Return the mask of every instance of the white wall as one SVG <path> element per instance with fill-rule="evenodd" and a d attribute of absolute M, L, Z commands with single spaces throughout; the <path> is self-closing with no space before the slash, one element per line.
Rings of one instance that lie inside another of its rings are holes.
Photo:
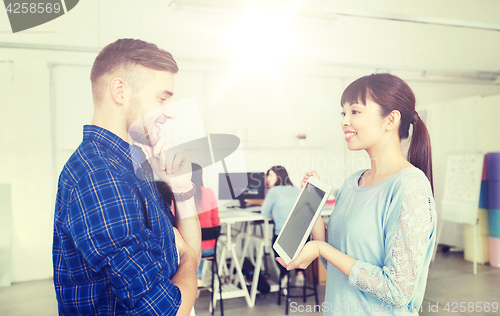
<path fill-rule="evenodd" d="M 476 133 L 477 139 L 477 150 L 483 152 L 500 152 L 500 125 L 498 120 L 500 117 L 500 95 L 495 96 L 485 97 L 478 100 L 478 106 L 476 114 L 476 123 L 477 129 Z"/>
<path fill-rule="evenodd" d="M 427 116 L 427 125 L 431 136 L 433 163 L 434 189 L 436 205 L 438 216 L 440 216 L 441 201 L 444 193 L 447 157 L 450 154 L 465 154 L 477 152 L 476 129 L 477 131 L 475 116 L 477 112 L 477 101 L 481 96 L 476 96 L 467 98 L 451 100 L 426 106 Z M 450 245 L 454 245 L 460 248 L 463 246 L 463 230 L 462 225 L 448 222 L 443 225 L 443 231 L 439 243 Z"/>
<path fill-rule="evenodd" d="M 451 154 L 460 154 L 483 153 L 500 151 L 500 126 L 497 121 L 500 116 L 500 95 L 487 97 L 477 96 L 446 101 L 427 105 L 422 107 L 427 113 L 427 123 L 431 136 L 433 160 L 434 187 L 438 216 L 440 213 L 440 206 L 444 192 L 447 157 Z M 439 243 L 463 247 L 463 225 L 445 222 Z"/>
<path fill-rule="evenodd" d="M 500 48 L 500 32 L 357 18 L 340 17 L 331 25 L 308 23 L 293 24 L 294 32 L 301 48 L 275 77 L 279 79 L 273 82 L 264 70 L 234 76 L 233 42 L 222 35 L 238 21 L 238 17 L 202 12 L 173 11 L 165 8 L 164 1 L 135 2 L 86 0 L 80 2 L 72 11 L 60 18 L 25 32 L 10 34 L 5 12 L 0 13 L 0 43 L 30 43 L 100 47 L 120 37 L 136 37 L 151 41 L 172 52 L 178 60 L 181 71 L 176 77 L 176 98 L 197 96 L 207 133 L 261 133 L 261 145 L 244 147 L 249 171 L 263 171 L 275 164 L 284 164 L 297 184 L 304 171 L 314 168 L 321 169 L 325 178 L 338 188 L 341 178 L 366 165 L 362 153 L 347 153 L 339 132 L 339 96 L 346 85 L 356 77 L 376 71 L 376 65 L 385 70 L 389 65 L 414 88 L 419 105 L 477 95 L 500 95 L 499 83 L 468 80 L 464 81 L 451 77 L 444 82 L 406 72 L 398 72 L 398 68 L 437 68 L 497 71 L 500 67 L 497 53 Z M 0 48 L 0 93 L 1 121 L 0 183 L 12 184 L 12 281 L 17 282 L 51 277 L 52 226 L 56 180 L 63 159 L 56 154 L 66 136 L 80 134 L 85 114 L 78 117 L 80 121 L 62 134 L 57 120 L 74 120 L 74 113 L 63 114 L 62 109 L 54 111 L 56 105 L 74 102 L 91 109 L 86 71 L 92 64 L 97 53 L 62 52 L 46 50 Z M 314 1 L 319 5 L 335 5 L 340 7 L 480 21 L 500 24 L 499 1 L 461 2 L 458 6 L 455 1 L 421 1 L 413 3 L 387 0 L 383 1 Z M 76 70 L 65 74 L 75 78 L 66 84 L 75 87 L 78 94 L 51 89 L 51 76 L 72 67 Z M 300 132 L 308 135 L 308 147 L 298 147 L 295 137 Z M 73 65 L 68 68 L 57 66 L 51 70 L 48 63 Z M 354 63 L 368 66 L 346 67 Z"/>
<path fill-rule="evenodd" d="M 11 266 L 12 262 L 11 257 L 12 245 L 11 241 L 12 221 L 11 191 L 10 185 L 6 184 L 0 183 L 0 286 L 10 286 L 11 282 Z"/>
<path fill-rule="evenodd" d="M 87 57 L 79 54 L 63 54 L 41 51 L 1 50 L 2 57 L 13 61 L 13 67 L 2 72 L 0 76 L 0 90 L 2 115 L 0 116 L 1 138 L 0 165 L 1 163 L 0 182 L 11 184 L 12 200 L 12 282 L 48 278 L 52 276 L 51 265 L 52 224 L 55 192 L 57 185 L 54 178 L 51 130 L 53 120 L 50 109 L 50 72 L 47 63 L 63 60 L 77 64 Z M 81 126 L 74 127 L 80 130 Z"/>

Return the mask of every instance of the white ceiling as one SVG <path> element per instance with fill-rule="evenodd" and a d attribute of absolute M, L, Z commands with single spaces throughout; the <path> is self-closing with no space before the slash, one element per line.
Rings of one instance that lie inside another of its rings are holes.
<path fill-rule="evenodd" d="M 278 11 L 295 3 L 299 17 L 290 24 L 291 32 L 299 48 L 291 53 L 289 65 L 303 65 L 340 72 L 344 69 L 379 69 L 383 71 L 412 72 L 420 76 L 436 74 L 476 77 L 487 71 L 497 75 L 500 69 L 500 31 L 490 30 L 481 27 L 500 28 L 500 0 L 423 0 L 417 1 L 395 0 L 349 0 L 271 1 L 267 0 L 264 7 Z M 12 34 L 5 10 L 0 13 L 0 46 L 21 44 L 34 45 L 85 47 L 95 51 L 118 38 L 133 37 L 151 41 L 168 50 L 180 59 L 231 61 L 237 58 L 234 54 L 235 40 L 227 37 L 227 32 L 235 28 L 241 20 L 243 12 L 239 10 L 246 1 L 199 0 L 181 1 L 88 0 L 80 1 L 76 7 L 64 16 L 30 30 Z M 397 19 L 432 22 L 431 24 L 389 20 Z M 442 23 L 463 25 L 463 27 L 442 25 Z M 257 26 L 261 21 L 255 20 Z"/>

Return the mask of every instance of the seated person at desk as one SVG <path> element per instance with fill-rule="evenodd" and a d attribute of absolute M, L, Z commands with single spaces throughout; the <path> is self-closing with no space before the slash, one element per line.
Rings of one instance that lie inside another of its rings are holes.
<path fill-rule="evenodd" d="M 196 193 L 194 197 L 201 228 L 214 227 L 219 225 L 220 221 L 218 213 L 217 201 L 212 190 L 203 186 L 202 173 L 202 169 L 200 165 L 192 163 L 192 182 L 196 188 Z M 201 249 L 202 247 L 202 258 L 214 255 L 215 249 L 215 240 L 202 240 Z M 202 259 L 197 274 L 198 282 L 199 286 L 202 282 L 202 270 L 204 263 Z"/>
<path fill-rule="evenodd" d="M 268 170 L 266 176 L 266 184 L 270 188 L 263 202 L 261 212 L 264 217 L 273 219 L 274 223 L 274 230 L 273 245 L 276 240 L 288 217 L 300 192 L 299 188 L 293 186 L 286 170 L 283 166 L 274 166 Z M 283 266 L 279 265 L 282 277 L 282 287 L 286 287 L 288 279 L 288 272 Z M 303 284 L 304 280 L 303 270 L 298 270 L 296 276 L 296 281 L 295 285 L 300 286 Z M 275 251 L 275 257 L 279 256 Z"/>

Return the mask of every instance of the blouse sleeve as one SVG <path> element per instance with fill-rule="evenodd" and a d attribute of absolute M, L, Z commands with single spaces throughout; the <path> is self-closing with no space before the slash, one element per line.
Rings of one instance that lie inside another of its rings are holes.
<path fill-rule="evenodd" d="M 362 291 L 370 294 L 388 304 L 395 305 L 406 305 L 410 302 L 419 279 L 428 249 L 434 245 L 432 236 L 435 228 L 434 204 L 431 190 L 426 176 L 412 173 L 405 176 L 402 181 L 400 198 L 393 201 L 390 207 L 386 229 L 384 266 L 382 267 L 358 260 L 353 266 L 349 274 L 349 282 Z"/>

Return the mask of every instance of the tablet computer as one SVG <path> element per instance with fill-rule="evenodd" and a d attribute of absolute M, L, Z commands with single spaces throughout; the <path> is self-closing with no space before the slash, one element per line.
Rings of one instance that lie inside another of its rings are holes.
<path fill-rule="evenodd" d="M 284 225 L 273 246 L 273 247 L 286 264 L 295 259 L 306 242 L 316 221 L 320 215 L 321 211 L 329 196 L 332 188 L 327 184 L 314 177 L 310 177 L 305 185 L 302 189 Z"/>

